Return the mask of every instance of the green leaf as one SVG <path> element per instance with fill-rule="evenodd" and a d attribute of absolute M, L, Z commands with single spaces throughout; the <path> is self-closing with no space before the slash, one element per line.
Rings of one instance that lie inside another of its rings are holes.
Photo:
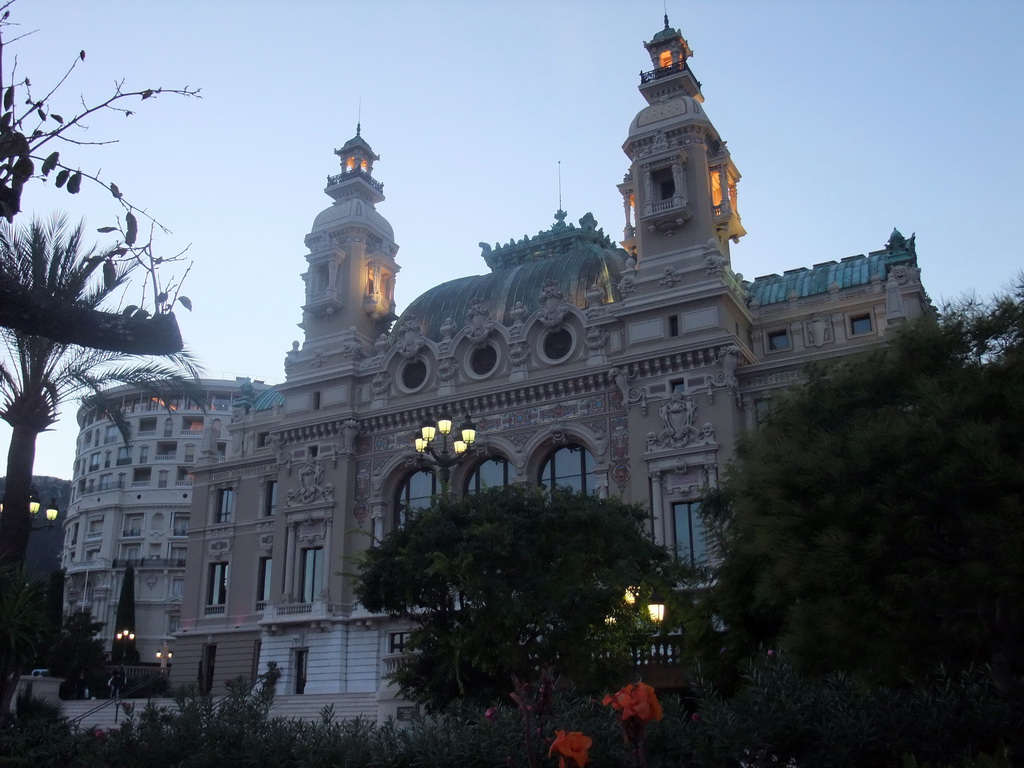
<path fill-rule="evenodd" d="M 70 175 L 68 169 L 62 169 L 57 175 L 55 179 L 55 183 L 58 188 L 63 187 L 67 181 Z"/>
<path fill-rule="evenodd" d="M 14 101 L 15 92 L 14 91 L 14 87 L 13 85 L 8 88 L 4 94 L 3 102 L 5 110 L 10 110 L 13 105 Z"/>
<path fill-rule="evenodd" d="M 168 292 L 162 292 L 157 296 L 156 303 L 159 305 L 166 303 L 169 297 Z"/>
<path fill-rule="evenodd" d="M 56 166 L 59 160 L 59 152 L 54 150 L 44 161 L 41 171 L 43 176 L 47 176 Z"/>
<path fill-rule="evenodd" d="M 138 230 L 136 217 L 129 211 L 126 215 L 126 228 L 124 240 L 128 246 L 133 246 L 136 242 Z"/>
<path fill-rule="evenodd" d="M 123 196 L 116 184 L 110 183 L 109 187 L 112 194 L 114 198 L 119 199 Z"/>
<path fill-rule="evenodd" d="M 61 124 L 63 124 L 64 120 L 63 120 L 62 116 L 55 113 L 51 113 L 50 116 L 53 119 L 57 122 Z"/>
<path fill-rule="evenodd" d="M 80 191 L 82 179 L 82 175 L 80 171 L 76 171 L 67 182 L 67 191 L 71 194 L 76 194 Z"/>
<path fill-rule="evenodd" d="M 47 118 L 47 116 L 45 112 L 42 108 L 37 108 L 37 113 L 41 121 L 45 121 Z"/>
<path fill-rule="evenodd" d="M 178 297 L 178 302 L 188 310 L 192 312 L 192 302 L 188 297 L 184 296 Z"/>

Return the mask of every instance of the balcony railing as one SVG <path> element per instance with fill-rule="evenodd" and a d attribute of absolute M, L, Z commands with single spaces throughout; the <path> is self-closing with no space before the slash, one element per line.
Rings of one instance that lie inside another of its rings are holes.
<path fill-rule="evenodd" d="M 126 528 L 122 530 L 122 537 L 139 537 L 143 534 L 140 528 Z"/>
<path fill-rule="evenodd" d="M 640 73 L 641 83 L 642 84 L 690 70 L 685 60 L 667 66 Z"/>
<path fill-rule="evenodd" d="M 157 454 L 155 457 L 155 461 L 160 462 L 176 461 L 176 453 L 174 454 Z"/>
<path fill-rule="evenodd" d="M 147 557 L 145 558 L 117 558 L 112 561 L 112 568 L 124 568 L 130 565 L 135 568 L 184 568 L 187 561 L 183 558 L 169 558 Z"/>
<path fill-rule="evenodd" d="M 223 605 L 207 605 L 205 608 L 205 616 L 224 615 L 226 607 Z"/>
<path fill-rule="evenodd" d="M 327 180 L 327 187 L 330 188 L 339 184 L 351 178 L 360 178 L 364 180 L 374 189 L 383 195 L 383 184 L 374 178 L 367 172 L 361 169 L 353 169 L 336 175 L 329 176 Z"/>

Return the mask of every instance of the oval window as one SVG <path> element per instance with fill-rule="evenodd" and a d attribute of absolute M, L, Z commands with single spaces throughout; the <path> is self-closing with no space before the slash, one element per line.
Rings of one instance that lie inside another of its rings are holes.
<path fill-rule="evenodd" d="M 415 360 L 406 364 L 403 369 L 401 376 L 403 386 L 410 391 L 416 389 L 424 383 L 427 373 L 427 369 L 425 363 L 421 360 Z"/>
<path fill-rule="evenodd" d="M 493 371 L 497 363 L 497 351 L 492 345 L 488 344 L 473 351 L 470 357 L 470 366 L 474 374 L 480 376 L 484 376 Z"/>
<path fill-rule="evenodd" d="M 560 360 L 568 356 L 571 351 L 573 344 L 573 336 L 567 329 L 562 328 L 550 331 L 543 340 L 543 351 L 546 357 L 553 361 Z"/>

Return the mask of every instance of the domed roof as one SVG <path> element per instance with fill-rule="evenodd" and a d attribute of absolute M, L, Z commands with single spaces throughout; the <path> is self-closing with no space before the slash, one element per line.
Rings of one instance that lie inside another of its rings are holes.
<path fill-rule="evenodd" d="M 598 229 L 592 215 L 588 214 L 580 220 L 581 228 L 558 221 L 549 231 L 540 233 L 535 237 L 493 248 L 482 243 L 483 255 L 492 269 L 491 273 L 448 281 L 430 289 L 411 302 L 394 326 L 391 339 L 396 338 L 406 319 L 416 320 L 426 337 L 440 342 L 442 336 L 440 328 L 450 317 L 459 328 L 463 325 L 470 301 L 479 299 L 488 310 L 490 319 L 506 326 L 512 325 L 512 309 L 520 301 L 528 314 L 538 309 L 545 281 L 554 281 L 562 292 L 567 303 L 582 308 L 587 306 L 587 291 L 594 285 L 601 290 L 603 303 L 619 301 L 618 284 L 626 267 L 627 252 L 614 246 L 608 237 Z"/>
<path fill-rule="evenodd" d="M 368 202 L 356 196 L 351 196 L 340 199 L 316 216 L 309 235 L 315 235 L 324 230 L 334 229 L 342 220 L 347 224 L 363 224 L 375 230 L 390 240 L 394 240 L 394 231 L 389 222 Z"/>
<path fill-rule="evenodd" d="M 702 104 L 695 98 L 681 94 L 677 94 L 672 98 L 651 104 L 640 111 L 634 118 L 630 125 L 629 136 L 633 137 L 640 134 L 645 134 L 662 127 L 662 123 L 671 123 L 670 127 L 675 128 L 686 123 L 702 123 L 710 126 L 711 123 L 703 109 Z"/>

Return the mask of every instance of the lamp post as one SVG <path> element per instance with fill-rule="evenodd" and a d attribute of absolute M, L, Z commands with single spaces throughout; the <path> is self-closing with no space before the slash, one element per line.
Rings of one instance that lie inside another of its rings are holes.
<path fill-rule="evenodd" d="M 29 504 L 30 522 L 30 531 L 36 531 L 52 528 L 59 514 L 58 506 L 55 497 L 51 497 L 50 501 L 46 508 L 45 515 L 47 522 L 43 524 L 37 525 L 34 523 L 42 506 L 33 487 L 30 497 Z M 0 514 L 2 514 L 4 509 L 4 504 L 0 501 Z"/>
<path fill-rule="evenodd" d="M 160 669 L 162 674 L 167 674 L 168 665 L 173 656 L 173 653 L 170 649 L 166 640 L 164 640 L 161 646 L 161 650 L 156 652 L 156 657 L 159 661 Z"/>
<path fill-rule="evenodd" d="M 453 421 L 448 411 L 442 411 L 436 423 L 425 420 L 413 442 L 417 453 L 425 458 L 428 454 L 436 466 L 441 485 L 442 496 L 448 497 L 451 469 L 464 459 L 466 449 L 475 443 L 476 429 L 472 421 L 467 417 L 460 428 L 457 436 L 453 435 Z"/>
<path fill-rule="evenodd" d="M 111 659 L 116 663 L 132 662 L 128 652 L 133 646 L 135 639 L 135 633 L 126 627 L 115 634 L 115 653 L 111 655 L 118 657 Z"/>

